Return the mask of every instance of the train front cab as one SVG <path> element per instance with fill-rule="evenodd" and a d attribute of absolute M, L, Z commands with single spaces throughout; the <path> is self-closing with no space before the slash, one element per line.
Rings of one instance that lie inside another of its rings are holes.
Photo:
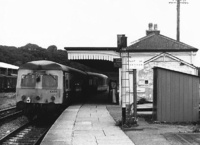
<path fill-rule="evenodd" d="M 18 77 L 17 81 L 16 94 L 17 108 L 20 109 L 24 110 L 25 113 L 31 115 L 32 113 L 32 115 L 44 112 L 54 112 L 61 103 L 62 105 L 63 99 L 63 72 L 59 70 L 50 70 L 42 71 L 24 70 L 24 69 L 18 71 Z"/>

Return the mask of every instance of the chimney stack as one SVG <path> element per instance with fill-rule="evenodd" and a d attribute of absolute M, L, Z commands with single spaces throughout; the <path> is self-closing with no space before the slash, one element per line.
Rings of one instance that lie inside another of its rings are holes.
<path fill-rule="evenodd" d="M 152 25 L 154 24 L 153 23 L 149 23 L 148 27 L 149 25 L 149 30 L 146 30 L 146 35 L 154 34 L 159 35 L 160 33 L 160 31 L 156 29 L 158 29 L 158 28 L 157 24 Z"/>
<path fill-rule="evenodd" d="M 152 31 L 153 25 L 153 23 L 149 23 L 149 31 Z"/>
<path fill-rule="evenodd" d="M 154 24 L 154 30 L 157 30 L 157 24 Z"/>
<path fill-rule="evenodd" d="M 121 34 L 117 35 L 117 44 L 118 50 L 119 52 L 122 48 L 126 48 L 127 46 L 127 38 L 124 34 Z"/>

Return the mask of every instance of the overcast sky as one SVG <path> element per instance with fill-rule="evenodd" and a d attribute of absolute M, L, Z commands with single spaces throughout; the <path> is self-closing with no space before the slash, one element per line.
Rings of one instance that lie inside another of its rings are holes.
<path fill-rule="evenodd" d="M 18 47 L 26 45 L 28 43 L 36 44 L 44 48 L 46 48 L 51 45 L 56 45 L 60 49 L 64 49 L 64 47 L 74 46 L 83 47 L 90 46 L 103 47 L 107 46 L 112 47 L 117 47 L 117 34 L 125 34 L 128 38 L 128 46 L 132 42 L 146 35 L 146 31 L 148 28 L 148 23 L 157 24 L 161 34 L 171 38 L 176 39 L 176 4 L 169 4 L 172 0 L 0 0 L 0 45 L 14 46 Z M 188 4 L 181 4 L 180 31 L 180 41 L 199 49 L 200 49 L 200 22 L 199 18 L 200 10 L 200 0 L 187 0 Z M 200 66 L 200 52 L 197 53 L 197 61 L 196 65 Z"/>

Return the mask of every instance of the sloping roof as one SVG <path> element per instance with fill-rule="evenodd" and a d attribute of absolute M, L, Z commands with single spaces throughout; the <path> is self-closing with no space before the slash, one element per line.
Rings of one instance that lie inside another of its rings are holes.
<path fill-rule="evenodd" d="M 178 73 L 183 74 L 189 76 L 195 77 L 195 78 L 199 79 L 199 76 L 192 74 L 190 74 L 183 72 L 175 70 L 173 70 L 161 67 L 156 66 L 152 68 L 155 69 L 153 70 L 158 69 L 169 71 Z"/>
<path fill-rule="evenodd" d="M 1 62 L 0 63 L 0 68 L 4 68 L 13 69 L 18 69 L 20 67 L 13 65 L 7 63 Z"/>
<path fill-rule="evenodd" d="M 127 47 L 126 51 L 133 52 L 173 52 L 190 51 L 198 51 L 198 49 L 184 43 L 177 41 L 173 39 L 160 34 L 155 34 L 155 33 L 146 36 L 133 42 L 133 44 Z"/>

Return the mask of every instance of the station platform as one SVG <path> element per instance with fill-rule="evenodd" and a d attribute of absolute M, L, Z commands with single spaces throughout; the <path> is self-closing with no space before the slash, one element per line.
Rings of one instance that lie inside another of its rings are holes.
<path fill-rule="evenodd" d="M 115 122 L 111 116 L 110 115 L 106 108 L 106 105 L 94 104 L 85 104 L 83 105 L 73 105 L 67 108 L 59 117 L 50 129 L 46 135 L 41 143 L 41 145 L 134 145 L 134 144 L 126 134 L 117 126 L 115 126 Z"/>

